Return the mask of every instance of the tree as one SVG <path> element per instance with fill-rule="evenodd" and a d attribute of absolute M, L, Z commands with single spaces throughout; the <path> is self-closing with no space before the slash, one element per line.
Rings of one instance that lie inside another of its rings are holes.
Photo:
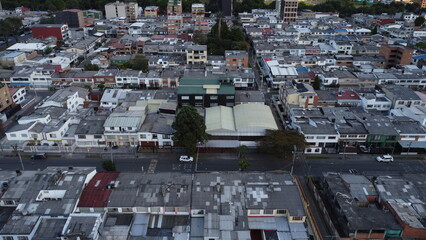
<path fill-rule="evenodd" d="M 239 155 L 239 159 L 244 160 L 246 159 L 246 154 L 248 150 L 248 147 L 246 145 L 242 145 L 238 147 Z"/>
<path fill-rule="evenodd" d="M 247 169 L 251 164 L 251 163 L 245 160 L 240 160 L 238 163 L 239 168 L 240 166 L 240 171 L 243 171 Z"/>
<path fill-rule="evenodd" d="M 201 116 L 193 106 L 184 106 L 177 115 L 174 122 L 173 121 L 172 127 L 176 132 L 174 133 L 173 140 L 177 142 L 188 150 L 190 156 L 193 156 L 195 154 L 196 148 L 197 143 L 202 143 L 208 140 L 209 136 L 206 132 L 206 128 L 203 117 Z"/>
<path fill-rule="evenodd" d="M 131 68 L 134 70 L 141 70 L 145 72 L 148 71 L 148 62 L 147 58 L 143 55 L 136 55 L 134 59 L 130 61 L 131 65 Z"/>
<path fill-rule="evenodd" d="M 421 16 L 420 16 L 416 18 L 414 22 L 415 26 L 422 26 L 425 22 L 425 18 Z"/>
<path fill-rule="evenodd" d="M 44 54 L 48 55 L 48 54 L 52 53 L 53 49 L 52 51 L 52 48 L 48 47 L 44 50 Z"/>
<path fill-rule="evenodd" d="M 426 49 L 426 42 L 418 42 L 418 44 L 417 42 L 415 46 L 422 49 Z"/>
<path fill-rule="evenodd" d="M 290 157 L 294 148 L 294 144 L 299 149 L 303 149 L 306 145 L 304 136 L 293 130 L 266 130 L 266 136 L 262 138 L 259 142 L 259 149 L 263 152 L 271 154 L 276 156 L 280 158 L 286 158 Z"/>
<path fill-rule="evenodd" d="M 17 37 L 15 36 L 19 35 L 21 29 L 23 25 L 22 20 L 22 19 L 14 17 L 10 17 L 3 20 L 0 20 L 0 33 L 5 39 L 9 39 L 10 36 L 13 36 L 17 42 Z"/>
<path fill-rule="evenodd" d="M 107 171 L 116 171 L 116 167 L 114 162 L 111 160 L 104 160 L 102 163 L 102 167 Z"/>
<path fill-rule="evenodd" d="M 371 35 L 373 35 L 377 34 L 378 30 L 376 25 L 375 27 L 371 29 Z"/>
<path fill-rule="evenodd" d="M 94 64 L 86 64 L 84 67 L 85 70 L 90 71 L 99 71 L 99 69 L 100 69 L 98 65 Z"/>
<path fill-rule="evenodd" d="M 320 90 L 321 84 L 321 80 L 319 76 L 316 76 L 314 81 L 313 86 L 314 90 Z"/>
<path fill-rule="evenodd" d="M 103 91 L 105 89 L 105 85 L 103 84 L 98 84 L 98 86 L 96 86 L 100 89 L 99 90 Z"/>

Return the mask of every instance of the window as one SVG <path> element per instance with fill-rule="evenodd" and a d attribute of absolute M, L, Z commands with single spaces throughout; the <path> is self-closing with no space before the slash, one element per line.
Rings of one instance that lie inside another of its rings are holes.
<path fill-rule="evenodd" d="M 157 139 L 157 134 L 152 134 L 152 138 L 155 139 Z"/>
<path fill-rule="evenodd" d="M 25 137 L 25 138 L 29 136 L 26 134 L 21 134 L 21 137 Z"/>
<path fill-rule="evenodd" d="M 78 138 L 81 139 L 86 139 L 86 135 L 78 135 Z"/>
<path fill-rule="evenodd" d="M 203 96 L 195 96 L 195 100 L 203 100 Z"/>
<path fill-rule="evenodd" d="M 376 135 L 371 138 L 374 140 L 380 140 L 380 136 L 378 135 Z"/>
<path fill-rule="evenodd" d="M 258 209 L 254 210 L 249 210 L 249 214 L 254 215 L 259 215 L 260 214 L 260 210 Z"/>
<path fill-rule="evenodd" d="M 101 139 L 102 137 L 102 135 L 94 135 L 94 138 L 97 139 Z"/>
<path fill-rule="evenodd" d="M 110 127 L 110 130 L 115 130 L 115 127 Z"/>
<path fill-rule="evenodd" d="M 339 137 L 343 138 L 347 138 L 347 135 L 342 135 Z"/>
<path fill-rule="evenodd" d="M 18 240 L 28 240 L 28 237 L 24 236 L 18 236 Z"/>
<path fill-rule="evenodd" d="M 10 134 L 10 137 L 16 137 L 16 134 Z"/>
<path fill-rule="evenodd" d="M 400 104 L 400 105 L 404 104 L 404 101 L 398 101 L 397 105 L 398 104 Z"/>
<path fill-rule="evenodd" d="M 56 138 L 56 134 L 50 134 L 48 135 L 52 138 Z"/>
<path fill-rule="evenodd" d="M 365 135 L 358 135 L 359 138 L 365 138 L 367 136 Z"/>
<path fill-rule="evenodd" d="M 181 96 L 181 100 L 189 100 L 189 96 Z"/>
<path fill-rule="evenodd" d="M 36 134 L 31 134 L 32 139 L 33 138 L 37 138 L 39 136 Z"/>
<path fill-rule="evenodd" d="M 171 135 L 163 135 L 163 139 L 171 139 Z"/>
<path fill-rule="evenodd" d="M 336 136 L 329 136 L 328 139 L 336 139 Z"/>
<path fill-rule="evenodd" d="M 314 139 L 314 136 L 306 136 L 306 139 Z"/>
<path fill-rule="evenodd" d="M 12 236 L 5 236 L 4 235 L 3 240 L 14 240 Z"/>
<path fill-rule="evenodd" d="M 316 148 L 318 149 L 315 149 L 316 154 L 317 153 L 320 152 L 320 149 Z"/>
<path fill-rule="evenodd" d="M 132 130 L 132 127 L 127 127 L 127 130 Z"/>
<path fill-rule="evenodd" d="M 312 152 L 312 149 L 309 148 L 305 151 L 309 153 Z"/>
<path fill-rule="evenodd" d="M 278 215 L 279 214 L 286 214 L 287 212 L 287 211 L 283 209 L 280 209 L 276 211 Z"/>
<path fill-rule="evenodd" d="M 210 96 L 210 100 L 217 100 L 218 98 L 218 96 Z"/>
<path fill-rule="evenodd" d="M 303 219 L 303 217 L 295 216 L 292 217 L 293 221 L 302 221 Z"/>
<path fill-rule="evenodd" d="M 317 139 L 325 139 L 327 137 L 323 136 L 317 136 Z"/>
<path fill-rule="evenodd" d="M 235 98 L 233 97 L 235 96 L 226 96 L 226 99 L 230 100 Z"/>

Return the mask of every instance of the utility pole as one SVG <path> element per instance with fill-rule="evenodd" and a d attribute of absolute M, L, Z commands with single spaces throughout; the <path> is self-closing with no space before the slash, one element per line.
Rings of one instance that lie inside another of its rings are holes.
<path fill-rule="evenodd" d="M 13 150 L 16 152 L 19 158 L 22 170 L 26 170 L 24 168 L 24 166 L 21 155 L 18 149 L 18 146 L 15 144 L 16 145 L 12 145 Z"/>
<path fill-rule="evenodd" d="M 408 146 L 408 148 L 405 159 L 406 161 L 408 158 L 408 157 L 410 150 L 412 142 L 411 140 Z"/>

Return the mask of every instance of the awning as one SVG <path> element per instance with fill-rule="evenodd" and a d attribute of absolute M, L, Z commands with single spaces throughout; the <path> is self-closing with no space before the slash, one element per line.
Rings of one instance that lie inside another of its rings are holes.
<path fill-rule="evenodd" d="M 426 141 L 400 141 L 398 142 L 402 148 L 411 148 L 415 149 L 416 148 L 426 148 Z"/>
<path fill-rule="evenodd" d="M 10 86 L 26 86 L 30 85 L 30 83 L 26 83 L 12 82 L 14 83 L 9 83 Z"/>

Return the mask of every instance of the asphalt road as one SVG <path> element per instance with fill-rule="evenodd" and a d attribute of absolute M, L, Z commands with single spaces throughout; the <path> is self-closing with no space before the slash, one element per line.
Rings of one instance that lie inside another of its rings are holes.
<path fill-rule="evenodd" d="M 344 157 L 341 155 L 317 155 L 328 159 L 308 159 L 301 157 L 295 160 L 294 170 L 294 174 L 301 176 L 308 175 L 318 176 L 325 172 L 349 172 L 349 169 L 355 169 L 357 172 L 369 175 L 377 174 L 422 173 L 426 172 L 426 160 L 418 160 L 411 156 L 407 159 L 402 156 L 396 156 L 395 162 L 391 163 L 379 163 L 374 160 L 375 155 L 348 155 Z M 151 173 L 176 171 L 185 173 L 189 173 L 195 171 L 203 172 L 230 171 L 239 171 L 237 154 L 226 153 L 214 154 L 199 154 L 199 160 L 191 163 L 181 163 L 178 161 L 179 153 L 143 153 L 138 155 L 112 155 L 112 158 L 116 165 L 118 171 L 142 171 Z M 32 170 L 43 169 L 49 166 L 93 166 L 97 167 L 98 171 L 102 171 L 102 161 L 111 159 L 111 154 L 93 154 L 88 156 L 80 154 L 56 155 L 54 153 L 48 154 L 49 158 L 46 160 L 39 160 L 31 161 L 29 153 L 23 153 L 22 157 L 25 170 Z M 291 171 L 292 163 L 291 159 L 283 160 L 270 156 L 262 154 L 250 153 L 246 158 L 251 164 L 246 171 Z M 4 170 L 13 170 L 22 169 L 18 156 L 3 156 L 0 160 L 0 168 Z"/>

